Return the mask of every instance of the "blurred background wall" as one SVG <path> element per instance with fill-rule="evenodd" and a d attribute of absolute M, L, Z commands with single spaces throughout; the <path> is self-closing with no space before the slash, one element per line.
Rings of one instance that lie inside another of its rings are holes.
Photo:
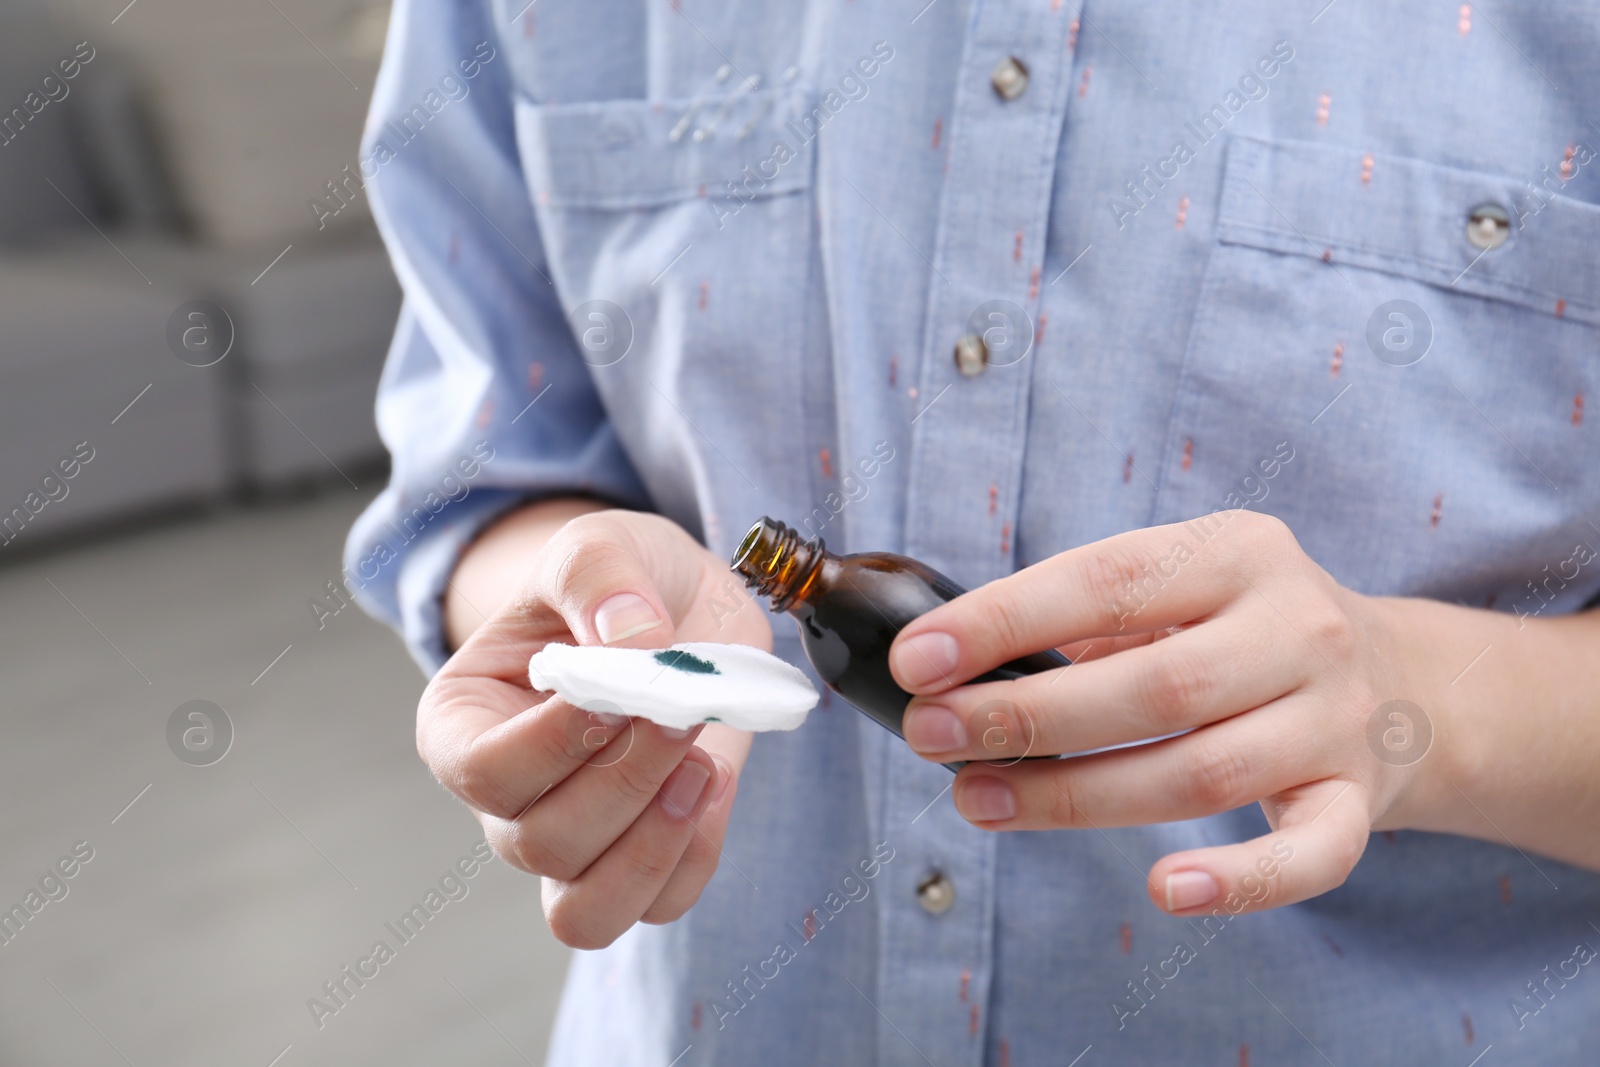
<path fill-rule="evenodd" d="M 361 194 L 335 199 L 330 185 L 354 159 L 386 25 L 386 5 L 366 2 L 138 0 L 115 19 L 101 0 L 64 0 L 50 5 L 11 0 L 0 20 L 0 105 L 6 118 L 0 155 L 0 384 L 0 507 L 9 512 L 76 444 L 87 439 L 96 454 L 62 499 L 28 516 L 28 535 L 7 548 L 24 550 L 57 533 L 96 527 L 119 518 L 312 480 L 381 461 L 370 406 L 399 295 Z M 196 317 L 183 310 L 198 301 L 223 309 Z M 314 198 L 342 208 L 319 221 Z M 143 411 L 111 421 L 136 399 Z M 227 359 L 208 367 L 192 366 L 224 351 Z"/>
<path fill-rule="evenodd" d="M 370 0 L 6 0 L 0 8 L 0 604 L 0 918 L 0 1028 L 0 1063 L 271 1064 L 539 1063 L 567 956 L 544 929 L 534 880 L 494 862 L 479 867 L 404 948 L 388 930 L 482 842 L 474 820 L 430 778 L 413 751 L 412 718 L 423 680 L 391 633 L 335 598 L 343 533 L 386 476 L 371 406 L 400 296 L 362 195 L 332 189 L 356 154 L 387 25 L 387 4 Z M 326 987 L 384 938 L 398 953 L 377 977 L 336 997 Z"/>

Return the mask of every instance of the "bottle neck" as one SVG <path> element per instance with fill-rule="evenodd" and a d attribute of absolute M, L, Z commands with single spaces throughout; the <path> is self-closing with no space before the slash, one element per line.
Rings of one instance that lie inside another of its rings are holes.
<path fill-rule="evenodd" d="M 802 605 L 814 590 L 824 561 L 831 556 L 819 535 L 804 541 L 796 529 L 766 516 L 753 525 L 735 552 L 732 567 L 757 594 L 771 598 L 771 610 L 775 612 L 792 611 Z"/>

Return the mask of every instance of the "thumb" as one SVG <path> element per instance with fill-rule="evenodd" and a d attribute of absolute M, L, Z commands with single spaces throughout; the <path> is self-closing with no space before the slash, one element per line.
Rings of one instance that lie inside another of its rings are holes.
<path fill-rule="evenodd" d="M 1162 858 L 1151 871 L 1147 888 L 1153 903 L 1170 914 L 1182 916 L 1211 913 L 1223 907 L 1229 915 L 1265 910 L 1301 901 L 1338 888 L 1350 874 L 1365 849 L 1371 828 L 1365 790 L 1354 782 L 1328 779 L 1296 789 L 1287 804 L 1280 806 L 1276 831 L 1247 842 L 1174 854 Z"/>
<path fill-rule="evenodd" d="M 675 626 L 657 582 L 628 533 L 603 520 L 583 517 L 568 523 L 552 540 L 548 557 L 554 565 L 541 568 L 534 597 L 558 613 L 578 644 L 641 648 L 663 648 L 673 643 Z"/>

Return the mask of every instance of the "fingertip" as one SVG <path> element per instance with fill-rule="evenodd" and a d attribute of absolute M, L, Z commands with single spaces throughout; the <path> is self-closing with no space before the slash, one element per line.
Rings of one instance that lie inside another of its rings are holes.
<path fill-rule="evenodd" d="M 965 781 L 958 780 L 954 793 L 955 806 L 963 818 L 982 829 L 998 829 L 1017 816 L 1018 810 L 1016 793 L 1008 782 L 992 775 L 968 776 Z"/>
<path fill-rule="evenodd" d="M 909 636 L 899 635 L 891 646 L 890 657 L 891 672 L 899 686 L 911 692 L 937 692 L 955 685 L 959 680 L 954 673 L 959 663 L 960 645 L 952 634 L 937 629 Z"/>
<path fill-rule="evenodd" d="M 969 741 L 965 724 L 954 711 L 944 705 L 913 702 L 906 710 L 902 724 L 904 738 L 913 750 L 923 758 L 937 761 L 938 757 L 965 750 Z"/>

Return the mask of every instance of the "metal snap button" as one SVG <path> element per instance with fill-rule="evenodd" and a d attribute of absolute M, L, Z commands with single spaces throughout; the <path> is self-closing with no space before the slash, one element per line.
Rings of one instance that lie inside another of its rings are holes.
<path fill-rule="evenodd" d="M 919 881 L 916 891 L 919 905 L 931 915 L 939 915 L 949 911 L 955 901 L 955 888 L 953 882 L 941 872 L 936 870 L 930 872 Z"/>
<path fill-rule="evenodd" d="M 1012 101 L 1022 96 L 1028 87 L 1029 77 L 1026 65 L 1016 57 L 1006 57 L 995 66 L 991 75 L 991 82 L 997 94 L 1006 101 Z"/>
<path fill-rule="evenodd" d="M 955 363 L 960 373 L 966 377 L 975 377 L 983 372 L 988 363 L 988 353 L 986 344 L 982 336 L 976 333 L 969 333 L 964 335 L 957 341 L 954 352 Z"/>
<path fill-rule="evenodd" d="M 1510 219 L 1506 210 L 1496 204 L 1486 203 L 1474 208 L 1470 214 L 1467 225 L 1467 238 L 1474 247 L 1485 250 L 1496 248 L 1501 245 L 1510 237 Z"/>

